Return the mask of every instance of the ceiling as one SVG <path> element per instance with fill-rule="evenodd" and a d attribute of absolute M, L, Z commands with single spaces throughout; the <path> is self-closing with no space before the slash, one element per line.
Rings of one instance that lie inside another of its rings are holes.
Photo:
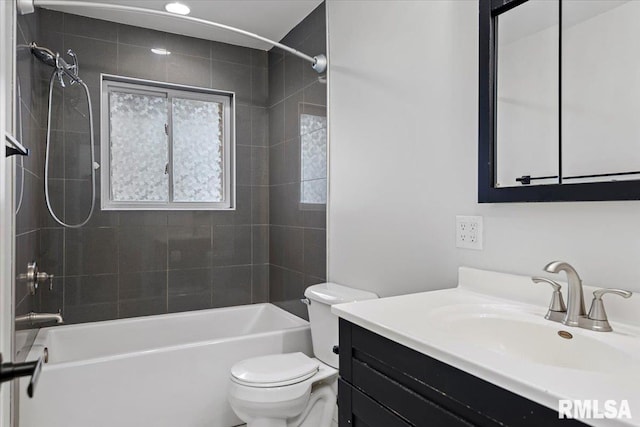
<path fill-rule="evenodd" d="M 189 16 L 208 20 L 242 29 L 276 41 L 280 40 L 322 2 L 322 0 L 179 0 L 192 10 Z M 129 12 L 122 12 L 78 6 L 47 6 L 46 8 L 89 17 L 148 28 L 263 50 L 269 50 L 272 45 L 235 33 L 177 19 Z M 82 0 L 87 3 L 104 3 L 131 6 L 164 11 L 164 5 L 172 0 Z M 62 5 L 68 0 L 61 0 Z"/>

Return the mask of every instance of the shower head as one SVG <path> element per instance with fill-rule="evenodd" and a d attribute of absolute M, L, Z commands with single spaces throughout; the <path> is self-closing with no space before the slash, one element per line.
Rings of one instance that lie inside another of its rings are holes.
<path fill-rule="evenodd" d="M 46 48 L 37 46 L 33 41 L 29 46 L 33 55 L 38 59 L 44 63 L 52 67 L 58 67 L 56 56 L 52 51 Z"/>
<path fill-rule="evenodd" d="M 82 82 L 78 75 L 78 64 L 77 57 L 73 51 L 70 48 L 67 53 L 73 59 L 73 64 L 69 65 L 60 55 L 59 53 L 55 53 L 49 49 L 39 46 L 33 41 L 29 46 L 32 54 L 42 62 L 56 69 L 54 72 L 57 76 L 60 82 L 61 86 L 66 87 L 62 76 L 65 75 L 70 79 L 71 84 Z"/>

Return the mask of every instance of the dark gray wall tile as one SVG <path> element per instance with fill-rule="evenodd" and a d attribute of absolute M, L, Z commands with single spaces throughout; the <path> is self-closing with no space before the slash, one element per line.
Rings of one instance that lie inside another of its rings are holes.
<path fill-rule="evenodd" d="M 238 225 L 250 225 L 252 222 L 252 187 L 248 186 L 237 186 L 236 191 L 236 209 L 233 213 L 233 224 Z"/>
<path fill-rule="evenodd" d="M 251 146 L 268 146 L 269 144 L 268 138 L 269 134 L 269 116 L 267 108 L 257 107 L 252 107 L 251 111 L 252 113 L 251 124 L 252 128 L 251 133 Z"/>
<path fill-rule="evenodd" d="M 212 87 L 218 89 L 235 92 L 236 96 L 236 103 L 251 105 L 251 67 L 246 65 L 220 61 L 215 60 L 216 56 L 213 56 L 212 65 Z"/>
<path fill-rule="evenodd" d="M 207 300 L 207 306 L 210 303 L 212 272 L 211 268 L 204 268 L 200 269 L 178 270 L 170 270 L 168 273 L 168 289 L 169 299 L 176 297 L 195 294 L 199 295 L 206 294 L 210 296 Z"/>
<path fill-rule="evenodd" d="M 236 175 L 237 185 L 251 185 L 251 146 L 236 146 Z"/>
<path fill-rule="evenodd" d="M 147 226 L 156 226 L 167 225 L 168 221 L 168 217 L 167 212 L 161 211 L 119 211 L 119 224 L 122 226 L 138 226 L 142 225 Z M 171 215 L 175 215 L 179 212 L 172 212 Z M 173 225 L 178 225 L 174 223 Z"/>
<path fill-rule="evenodd" d="M 272 106 L 282 101 L 285 96 L 285 87 L 284 64 L 284 60 L 279 60 L 275 62 L 270 62 L 268 70 L 268 105 Z"/>
<path fill-rule="evenodd" d="M 261 265 L 253 265 L 252 280 L 252 288 L 251 303 L 262 303 L 269 302 L 269 264 L 263 264 Z"/>
<path fill-rule="evenodd" d="M 151 52 L 149 48 L 137 46 L 118 44 L 118 58 L 117 62 L 118 66 L 118 74 L 123 76 L 162 81 L 166 79 L 167 75 L 167 57 L 162 55 L 157 55 Z"/>
<path fill-rule="evenodd" d="M 269 145 L 273 146 L 285 141 L 284 140 L 285 132 L 284 128 L 285 110 L 285 105 L 284 101 L 281 102 L 270 107 L 268 112 L 269 116 Z"/>
<path fill-rule="evenodd" d="M 251 145 L 252 137 L 251 133 L 252 131 L 252 116 L 251 114 L 252 106 L 238 105 L 236 108 L 236 145 L 244 145 L 248 146 Z"/>
<path fill-rule="evenodd" d="M 251 284 L 252 270 L 252 266 L 247 265 L 245 266 L 217 267 L 213 268 L 213 286 L 212 307 L 222 307 L 249 304 L 251 303 L 251 296 L 252 288 Z"/>
<path fill-rule="evenodd" d="M 72 14 L 62 14 L 64 18 L 64 32 L 66 33 L 99 39 L 113 42 L 117 42 L 117 25 L 110 22 L 105 21 Z M 49 24 L 49 29 L 59 31 L 62 29 L 58 26 L 54 26 L 61 18 L 60 14 L 55 13 L 46 17 L 45 21 L 54 21 Z"/>
<path fill-rule="evenodd" d="M 213 266 L 246 265 L 251 264 L 251 226 L 215 226 L 213 230 Z"/>
<path fill-rule="evenodd" d="M 253 67 L 266 68 L 268 67 L 268 53 L 262 50 L 252 49 L 251 52 L 251 64 Z"/>
<path fill-rule="evenodd" d="M 285 142 L 284 147 L 284 162 L 283 175 L 282 179 L 284 183 L 300 183 L 301 179 L 301 154 L 300 139 L 297 137 Z"/>
<path fill-rule="evenodd" d="M 215 60 L 229 62 L 247 66 L 251 66 L 252 49 L 242 47 L 219 42 L 211 42 L 211 58 Z"/>
<path fill-rule="evenodd" d="M 211 211 L 168 211 L 167 216 L 168 226 L 207 226 L 211 224 Z"/>
<path fill-rule="evenodd" d="M 145 272 L 125 273 L 119 274 L 118 295 L 120 301 L 127 300 L 141 300 L 164 299 L 166 302 L 167 290 L 167 271 L 160 271 L 156 272 Z"/>
<path fill-rule="evenodd" d="M 297 57 L 290 54 L 286 54 L 284 60 L 284 93 L 285 97 L 288 97 L 302 89 L 302 83 L 303 67 L 309 67 L 308 63 Z"/>
<path fill-rule="evenodd" d="M 317 81 L 312 84 L 306 87 L 303 92 L 303 102 L 318 105 L 326 106 L 327 102 L 327 84 Z"/>
<path fill-rule="evenodd" d="M 113 228 L 81 228 L 77 229 L 65 229 L 65 253 L 64 257 L 65 265 L 65 275 L 69 276 L 82 275 L 91 275 L 112 273 L 114 274 L 118 272 L 118 257 L 117 230 Z"/>
<path fill-rule="evenodd" d="M 252 189 L 252 197 L 251 216 L 253 224 L 269 224 L 269 186 L 254 186 Z"/>
<path fill-rule="evenodd" d="M 314 276 L 320 278 L 326 277 L 326 232 L 322 229 L 304 229 L 304 271 L 306 275 Z"/>
<path fill-rule="evenodd" d="M 285 183 L 284 176 L 285 178 L 285 154 L 284 152 L 285 146 L 284 142 L 270 147 L 268 156 L 269 158 L 269 184 L 277 186 L 281 185 Z"/>
<path fill-rule="evenodd" d="M 212 261 L 212 236 L 211 227 L 207 226 L 196 226 L 192 227 L 168 227 L 168 265 L 169 269 L 205 268 L 210 266 Z"/>
<path fill-rule="evenodd" d="M 80 277 L 65 277 L 64 284 L 64 301 L 65 309 L 69 307 L 96 304 L 109 303 L 113 303 L 117 302 L 118 296 L 118 278 L 116 274 L 111 275 L 96 275 Z"/>
<path fill-rule="evenodd" d="M 120 300 L 118 304 L 118 318 L 124 318 L 163 314 L 167 313 L 167 300 L 165 296 L 161 298 L 142 299 L 132 300 Z"/>
<path fill-rule="evenodd" d="M 269 185 L 269 147 L 251 147 L 251 184 L 255 186 Z"/>
<path fill-rule="evenodd" d="M 170 313 L 206 309 L 211 308 L 211 292 L 207 292 L 200 294 L 189 294 L 173 296 L 170 296 L 168 300 L 168 312 Z"/>
<path fill-rule="evenodd" d="M 326 270 L 326 246 L 325 240 L 326 206 L 317 206 L 317 210 L 300 204 L 301 166 L 300 127 L 300 114 L 304 111 L 301 107 L 312 105 L 318 110 L 313 112 L 326 114 L 326 85 L 320 83 L 317 74 L 308 64 L 297 58 L 273 49 L 268 53 L 269 71 L 269 154 L 268 159 L 269 195 L 269 300 L 284 309 L 306 319 L 308 315 L 306 307 L 298 302 L 307 286 L 322 281 Z M 289 44 L 313 55 L 326 52 L 326 40 L 324 7 L 319 7 L 282 39 Z"/>
<path fill-rule="evenodd" d="M 62 314 L 66 324 L 82 323 L 116 319 L 117 318 L 118 310 L 118 304 L 114 302 L 115 303 L 107 303 L 71 306 L 65 306 Z"/>
<path fill-rule="evenodd" d="M 141 46 L 148 48 L 166 48 L 167 44 L 167 33 L 162 32 L 150 29 L 133 26 L 122 24 L 118 24 L 117 28 L 118 36 L 118 43 L 130 45 Z"/>
<path fill-rule="evenodd" d="M 269 260 L 270 264 L 280 266 L 284 266 L 284 249 L 286 233 L 285 227 L 281 226 L 271 225 L 269 232 Z"/>
<path fill-rule="evenodd" d="M 42 228 L 40 231 L 40 248 L 39 252 L 38 263 L 40 270 L 54 275 L 58 277 L 63 276 L 64 272 L 64 228 Z"/>
<path fill-rule="evenodd" d="M 285 99 L 285 103 L 284 107 L 285 111 L 284 116 L 284 139 L 287 140 L 300 137 L 300 119 L 299 119 L 302 100 L 302 92 L 299 91 Z"/>
<path fill-rule="evenodd" d="M 183 55 L 171 52 L 173 53 L 167 57 L 167 78 L 168 82 L 206 88 L 211 87 L 211 61 L 207 58 Z"/>
<path fill-rule="evenodd" d="M 268 102 L 268 70 L 265 68 L 252 67 L 252 101 L 254 105 L 262 106 L 266 106 Z"/>
<path fill-rule="evenodd" d="M 265 264 L 269 262 L 269 225 L 262 225 L 256 226 L 255 224 L 252 228 L 252 243 L 253 247 L 252 252 L 252 264 Z"/>
<path fill-rule="evenodd" d="M 167 270 L 167 228 L 163 227 L 147 226 L 133 228 L 125 227 L 118 229 L 118 266 L 121 273 L 127 272 Z"/>
<path fill-rule="evenodd" d="M 184 36 L 182 35 L 168 33 L 166 36 L 166 47 L 170 52 L 185 55 L 195 56 L 210 59 L 211 54 L 210 49 L 211 42 L 207 40 Z"/>
<path fill-rule="evenodd" d="M 300 272 L 304 271 L 304 229 L 296 227 L 284 227 L 283 254 L 282 266 L 286 268 Z"/>
<path fill-rule="evenodd" d="M 53 289 L 50 289 L 48 284 L 39 288 L 38 295 L 39 301 L 37 309 L 38 312 L 49 313 L 53 313 L 62 312 L 64 307 L 64 277 L 54 277 L 53 282 Z"/>

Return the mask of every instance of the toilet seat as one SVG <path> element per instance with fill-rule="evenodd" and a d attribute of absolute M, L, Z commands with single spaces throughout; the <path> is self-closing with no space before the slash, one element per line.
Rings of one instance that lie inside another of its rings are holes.
<path fill-rule="evenodd" d="M 297 353 L 277 354 L 257 357 L 244 360 L 235 364 L 231 370 L 231 380 L 235 383 L 250 387 L 265 388 L 281 387 L 296 384 L 304 381 L 312 377 L 318 373 L 320 366 L 319 361 L 311 358 L 302 353 Z"/>

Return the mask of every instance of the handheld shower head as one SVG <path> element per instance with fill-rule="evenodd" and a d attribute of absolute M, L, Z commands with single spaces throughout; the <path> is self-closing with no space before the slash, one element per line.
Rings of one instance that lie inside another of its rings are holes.
<path fill-rule="evenodd" d="M 37 46 L 35 42 L 32 42 L 29 46 L 33 55 L 42 62 L 52 67 L 57 67 L 58 65 L 56 59 L 56 55 L 52 51 L 48 49 L 43 47 Z"/>

